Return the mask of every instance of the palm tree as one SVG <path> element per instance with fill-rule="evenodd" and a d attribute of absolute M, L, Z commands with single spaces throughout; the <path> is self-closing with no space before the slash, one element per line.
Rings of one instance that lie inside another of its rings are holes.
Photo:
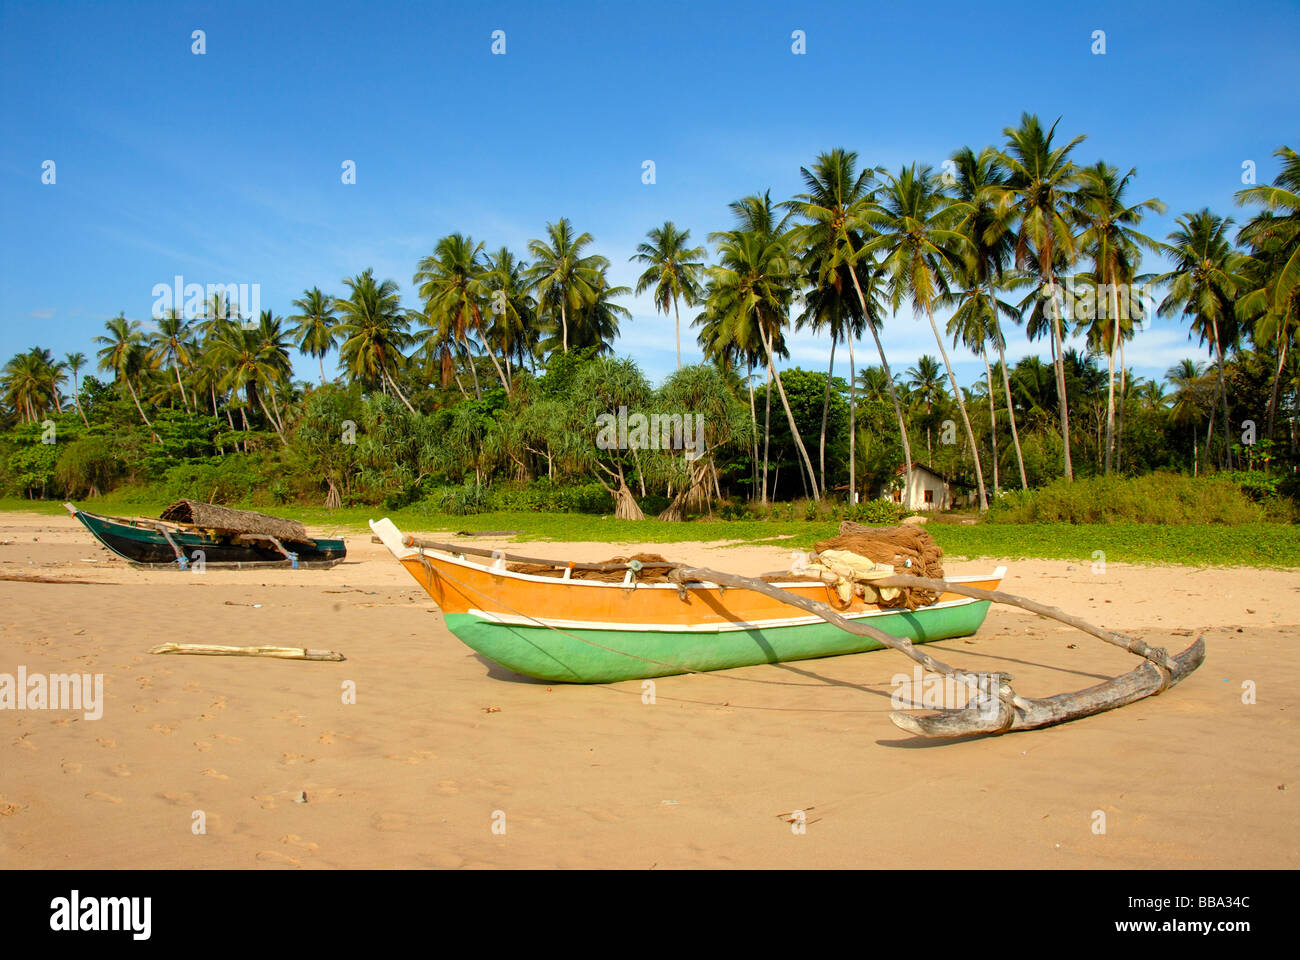
<path fill-rule="evenodd" d="M 1204 369 L 1202 364 L 1190 358 L 1185 358 L 1166 372 L 1165 376 L 1174 388 L 1170 413 L 1171 423 L 1175 426 L 1189 424 L 1193 445 L 1193 471 L 1196 476 L 1199 466 L 1199 454 L 1196 428 L 1203 412 L 1202 399 L 1204 392 Z"/>
<path fill-rule="evenodd" d="M 1277 237 L 1284 246 L 1285 256 L 1273 293 L 1273 312 L 1283 314 L 1288 303 L 1300 287 L 1300 154 L 1290 147 L 1281 146 L 1273 154 L 1282 161 L 1282 168 L 1270 186 L 1256 186 L 1237 192 L 1236 199 L 1239 204 L 1251 203 L 1261 205 L 1273 216 L 1256 220 L 1243 229 L 1243 239 L 1252 243 L 1257 236 Z"/>
<path fill-rule="evenodd" d="M 620 322 L 631 318 L 631 312 L 626 307 L 614 302 L 615 298 L 629 295 L 633 291 L 625 286 L 610 286 L 606 274 L 606 268 L 602 267 L 593 299 L 575 312 L 570 325 L 570 345 L 575 349 L 590 349 L 593 356 L 611 353 L 614 341 L 618 335 Z M 553 349 L 553 342 L 543 342 L 544 347 Z"/>
<path fill-rule="evenodd" d="M 71 371 L 74 383 L 74 390 L 73 394 L 74 404 L 85 426 L 89 426 L 88 421 L 80 404 L 79 395 L 79 383 L 78 374 L 80 369 L 86 365 L 87 359 L 82 352 L 74 352 L 64 355 L 67 368 Z"/>
<path fill-rule="evenodd" d="M 421 259 L 414 278 L 419 294 L 425 301 L 424 320 L 436 328 L 441 317 L 447 317 L 456 336 L 468 354 L 470 350 L 469 333 L 471 328 L 476 332 L 506 391 L 510 393 L 510 384 L 489 343 L 484 329 L 481 305 L 487 293 L 483 280 L 485 266 L 482 257 L 483 244 L 474 242 L 472 238 L 458 233 L 453 233 L 439 240 L 432 255 Z M 476 396 L 482 396 L 476 372 L 471 361 Z"/>
<path fill-rule="evenodd" d="M 947 397 L 942 382 L 942 374 L 937 360 L 929 355 L 923 355 L 918 358 L 917 364 L 906 371 L 907 387 L 916 394 L 915 402 L 924 403 L 926 412 L 927 466 L 934 468 L 931 437 L 933 406 Z"/>
<path fill-rule="evenodd" d="M 533 362 L 540 338 L 536 315 L 536 304 L 529 292 L 526 278 L 527 264 L 517 259 L 509 249 L 503 246 L 494 254 L 488 255 L 483 280 L 485 287 L 490 288 L 490 311 L 493 317 L 487 338 L 499 349 L 506 364 L 508 378 L 513 378 L 512 363 L 522 364 Z"/>
<path fill-rule="evenodd" d="M 246 404 L 250 405 L 255 402 L 259 405 L 268 424 L 275 432 L 283 445 L 288 446 L 282 425 L 272 414 L 265 401 L 265 394 L 273 389 L 273 384 L 284 372 L 274 353 L 264 348 L 261 317 L 258 328 L 249 329 L 231 322 L 221 330 L 211 348 L 214 354 L 221 362 L 224 372 L 218 384 L 220 389 L 235 392 L 243 390 Z M 269 310 L 262 315 L 269 319 Z"/>
<path fill-rule="evenodd" d="M 548 242 L 535 239 L 529 242 L 528 248 L 534 262 L 527 272 L 530 284 L 535 291 L 540 310 L 551 312 L 558 308 L 561 322 L 561 342 L 563 353 L 568 351 L 568 318 L 570 310 L 577 310 L 595 300 L 601 281 L 601 270 L 608 265 L 605 258 L 595 255 L 583 255 L 582 250 L 593 242 L 591 235 L 585 232 L 575 236 L 568 218 L 561 218 L 558 223 L 547 223 Z"/>
<path fill-rule="evenodd" d="M 1242 230 L 1238 237 L 1250 237 L 1252 256 L 1243 269 L 1247 282 L 1247 291 L 1237 302 L 1238 319 L 1250 329 L 1252 339 L 1258 347 L 1267 345 L 1276 352 L 1277 360 L 1273 374 L 1266 418 L 1266 436 L 1272 438 L 1281 384 L 1291 346 L 1300 336 L 1300 287 L 1296 288 L 1282 306 L 1282 313 L 1276 312 L 1275 289 L 1284 269 L 1287 252 L 1283 239 L 1275 234 L 1246 232 L 1253 226 L 1268 219 L 1268 215 L 1262 215 Z"/>
<path fill-rule="evenodd" d="M 349 292 L 348 298 L 336 300 L 340 318 L 338 331 L 343 340 L 339 356 L 352 378 L 371 384 L 379 383 L 386 394 L 389 386 L 411 413 L 415 411 L 397 384 L 394 375 L 407 360 L 401 351 L 413 341 L 408 331 L 411 315 L 400 307 L 400 295 L 397 284 L 391 280 L 376 283 L 371 268 L 353 278 L 344 278 L 343 283 Z"/>
<path fill-rule="evenodd" d="M 746 322 L 735 323 L 736 316 L 719 316 L 714 309 L 718 298 L 711 278 L 707 282 L 703 301 L 706 307 L 693 322 L 693 326 L 702 327 L 697 339 L 705 358 L 723 370 L 734 370 L 743 358 L 746 365 L 745 383 L 748 391 L 752 427 L 750 450 L 754 489 L 759 491 L 762 505 L 767 503 L 766 459 L 761 477 L 759 473 L 758 430 L 754 383 L 754 367 L 763 360 L 764 347 L 754 325 Z M 779 358 L 789 356 L 779 332 L 772 348 Z M 770 425 L 770 377 L 765 424 L 765 451 Z"/>
<path fill-rule="evenodd" d="M 1032 259 L 1036 261 L 1039 275 L 1045 284 L 1044 296 L 1051 298 L 1050 316 L 1064 462 L 1064 473 L 1067 480 L 1073 480 L 1068 404 L 1066 394 L 1060 310 L 1056 308 L 1056 269 L 1058 261 L 1069 264 L 1075 257 L 1075 242 L 1070 223 L 1074 201 L 1073 189 L 1078 179 L 1077 169 L 1069 157 L 1071 151 L 1086 138 L 1080 134 L 1062 147 L 1053 144 L 1058 119 L 1045 133 L 1037 116 L 1024 113 L 1019 127 L 1006 127 L 1007 146 L 1000 157 L 1009 174 L 1002 202 L 1004 208 L 1014 212 L 1018 220 L 1015 255 L 1017 267 Z"/>
<path fill-rule="evenodd" d="M 144 341 L 137 321 L 126 320 L 124 313 L 106 322 L 107 336 L 101 335 L 94 338 L 94 342 L 104 346 L 97 352 L 100 370 L 113 373 L 116 382 L 126 385 L 144 424 L 152 429 L 152 425 L 144 412 L 131 380 L 132 376 L 140 374 L 150 362 L 144 346 Z"/>
<path fill-rule="evenodd" d="M 62 363 L 55 363 L 49 352 L 39 347 L 33 347 L 29 351 L 15 355 L 4 368 L 0 381 L 5 403 L 20 414 L 22 422 L 37 422 L 41 415 L 50 411 L 59 412 L 58 383 L 65 379 Z"/>
<path fill-rule="evenodd" d="M 1117 168 L 1100 161 L 1082 171 L 1082 184 L 1078 196 L 1078 215 L 1085 228 L 1077 241 L 1079 248 L 1088 252 L 1092 260 L 1099 293 L 1104 292 L 1109 303 L 1097 302 L 1094 318 L 1094 337 L 1101 341 L 1108 363 L 1108 390 L 1104 463 L 1104 474 L 1111 474 L 1115 442 L 1115 361 L 1124 329 L 1132 330 L 1132 317 L 1119 306 L 1119 286 L 1130 283 L 1136 273 L 1142 248 L 1158 252 L 1160 244 L 1135 229 L 1147 210 L 1164 213 L 1165 204 L 1154 198 L 1130 205 L 1124 195 L 1136 172 L 1134 167 L 1121 177 Z"/>
<path fill-rule="evenodd" d="M 881 266 L 894 311 L 905 297 L 910 300 L 916 313 L 924 312 L 928 319 L 951 383 L 972 452 L 981 511 L 988 509 L 980 458 L 961 389 L 958 385 L 944 343 L 934 319 L 933 308 L 949 291 L 949 279 L 963 256 L 964 237 L 952 228 L 957 210 L 950 210 L 929 167 L 913 165 L 902 169 L 897 176 L 884 174 L 885 184 L 869 214 L 880 235 L 866 243 L 866 249 L 882 251 L 884 258 Z"/>
<path fill-rule="evenodd" d="M 293 305 L 300 312 L 288 318 L 296 324 L 290 332 L 298 349 L 303 353 L 317 358 L 320 369 L 320 383 L 324 386 L 323 358 L 336 344 L 336 312 L 333 298 L 325 294 L 317 287 L 305 290 L 302 297 L 293 301 Z"/>
<path fill-rule="evenodd" d="M 992 370 L 988 356 L 988 346 L 991 342 L 1000 346 L 1004 344 L 997 319 L 998 312 L 1010 318 L 1017 316 L 1014 306 L 993 297 L 991 289 L 973 282 L 973 277 L 963 271 L 964 288 L 942 299 L 943 305 L 957 307 L 947 324 L 947 332 L 953 339 L 954 345 L 963 344 L 981 359 L 985 365 L 990 419 L 990 436 L 993 472 L 993 490 L 996 495 L 1000 489 L 996 412 Z M 1014 424 L 1008 381 L 1006 385 L 1008 407 Z M 1022 489 L 1028 489 L 1021 461 Z"/>
<path fill-rule="evenodd" d="M 272 316 L 271 310 L 261 312 L 256 333 L 258 349 L 265 363 L 273 372 L 268 382 L 275 420 L 282 436 L 285 428 L 278 402 L 277 394 L 280 387 L 291 385 L 292 366 L 289 357 L 290 337 L 283 329 L 282 318 Z"/>
<path fill-rule="evenodd" d="M 150 346 L 148 358 L 152 365 L 170 369 L 173 373 L 184 405 L 188 410 L 190 406 L 180 373 L 181 368 L 190 366 L 193 361 L 190 326 L 177 311 L 171 310 L 157 320 L 157 330 L 147 338 Z"/>
<path fill-rule="evenodd" d="M 964 280 L 967 293 L 971 295 L 969 317 L 960 322 L 967 333 L 995 346 L 1001 371 L 1009 421 L 1022 487 L 1027 490 L 1028 486 L 1005 353 L 1005 339 L 998 317 L 1000 311 L 1018 324 L 1020 314 L 998 299 L 997 289 L 1007 283 L 1006 272 L 1014 259 L 1015 240 L 1010 213 L 1000 201 L 1007 185 L 1007 174 L 999 153 L 992 147 L 986 147 L 977 155 L 967 146 L 953 153 L 952 160 L 957 170 L 954 188 L 954 212 L 962 216 L 956 228 L 965 237 Z M 977 351 L 983 356 L 990 379 L 990 415 L 994 452 L 994 490 L 998 490 L 998 465 L 991 378 L 986 349 Z M 979 290 L 987 291 L 987 298 L 975 295 Z"/>
<path fill-rule="evenodd" d="M 806 471 L 814 501 L 821 498 L 813 466 L 799 432 L 779 373 L 775 368 L 773 341 L 784 331 L 794 287 L 793 263 L 781 233 L 741 229 L 729 232 L 720 238 L 719 251 L 720 264 L 711 270 L 714 313 L 735 330 L 731 338 L 743 343 L 755 332 L 762 344 L 770 376 L 775 380 L 791 433 Z M 749 222 L 748 215 L 756 209 L 755 200 L 770 213 L 770 197 L 751 198 L 732 205 L 742 222 Z M 770 226 L 775 221 L 770 215 L 763 218 Z"/>
<path fill-rule="evenodd" d="M 1241 230 L 1239 240 L 1250 244 L 1257 262 L 1258 295 L 1246 307 L 1260 322 L 1259 336 L 1277 343 L 1278 358 L 1267 416 L 1267 431 L 1271 439 L 1279 390 L 1289 345 L 1300 329 L 1300 154 L 1290 147 L 1282 146 L 1273 154 L 1282 161 L 1282 168 L 1270 186 L 1256 186 L 1237 192 L 1237 204 L 1258 204 L 1265 209 Z"/>
<path fill-rule="evenodd" d="M 676 336 L 677 370 L 682 369 L 678 300 L 684 300 L 689 307 L 699 301 L 701 294 L 701 279 L 706 251 L 704 247 L 687 247 L 691 231 L 680 231 L 672 221 L 666 221 L 662 227 L 650 229 L 647 234 L 648 242 L 639 243 L 636 253 L 628 260 L 648 265 L 638 279 L 635 290 L 637 296 L 653 286 L 653 300 L 657 310 L 667 315 L 670 303 L 675 317 Z"/>
<path fill-rule="evenodd" d="M 1174 259 L 1174 268 L 1159 278 L 1160 282 L 1170 284 L 1169 292 L 1158 308 L 1161 316 L 1192 316 L 1192 332 L 1198 335 L 1202 343 L 1208 341 L 1217 361 L 1217 375 L 1224 422 L 1225 459 L 1230 469 L 1231 460 L 1226 386 L 1224 380 L 1225 346 L 1237 340 L 1236 301 L 1238 294 L 1249 287 L 1243 272 L 1247 258 L 1233 249 L 1227 236 L 1233 220 L 1215 215 L 1207 208 L 1178 217 L 1176 229 L 1168 235 L 1168 252 Z M 1206 465 L 1213 418 L 1211 415 L 1211 428 L 1207 433 Z"/>
<path fill-rule="evenodd" d="M 881 323 L 877 288 L 878 272 L 870 256 L 864 256 L 864 235 L 871 231 L 868 215 L 873 199 L 871 184 L 878 171 L 870 169 L 857 170 L 858 153 L 837 148 L 819 155 L 811 170 L 800 167 L 806 190 L 788 204 L 809 222 L 799 233 L 805 251 L 805 270 L 812 287 L 810 302 L 821 306 L 824 322 L 830 324 L 832 339 L 831 366 L 832 372 L 836 341 L 847 332 L 850 360 L 850 504 L 856 495 L 856 387 L 854 345 L 864 326 L 871 330 L 897 417 L 905 461 L 905 476 L 910 483 L 911 453 L 906 424 L 878 331 Z M 856 311 L 847 297 L 846 281 L 854 289 Z M 824 435 L 828 403 L 824 405 L 822 446 L 824 452 Z"/>

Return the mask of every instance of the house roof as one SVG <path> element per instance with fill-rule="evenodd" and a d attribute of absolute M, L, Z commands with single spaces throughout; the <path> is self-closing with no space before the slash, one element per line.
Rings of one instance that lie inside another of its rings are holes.
<path fill-rule="evenodd" d="M 914 460 L 911 467 L 915 470 L 921 470 L 926 472 L 945 483 L 950 482 L 948 478 L 931 468 Z M 896 469 L 896 474 L 900 475 L 905 472 L 905 466 L 901 465 Z"/>
<path fill-rule="evenodd" d="M 969 490 L 974 489 L 975 485 L 964 480 L 947 477 L 930 467 L 914 460 L 912 466 L 914 470 L 920 470 L 927 473 L 951 487 Z M 904 466 L 900 465 L 896 471 L 896 476 L 901 476 L 904 472 Z"/>

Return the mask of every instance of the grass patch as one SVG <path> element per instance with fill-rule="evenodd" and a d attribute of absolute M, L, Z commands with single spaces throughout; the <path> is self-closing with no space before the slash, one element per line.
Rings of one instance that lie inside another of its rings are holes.
<path fill-rule="evenodd" d="M 1166 525 L 1131 523 L 931 523 L 926 527 L 950 558 L 1059 559 L 1092 565 L 1094 551 L 1102 551 L 1108 563 L 1173 564 L 1203 566 L 1300 567 L 1300 527 L 1283 523 L 1258 522 L 1235 525 L 1188 523 Z M 368 520 L 388 515 L 402 530 L 449 535 L 458 531 L 515 530 L 519 540 L 544 540 L 607 544 L 669 544 L 686 541 L 729 541 L 803 549 L 838 532 L 836 521 L 718 519 L 671 523 L 653 520 L 623 521 L 593 515 L 523 511 L 490 512 L 468 516 L 438 515 L 419 505 L 397 509 L 346 507 L 332 512 L 320 507 L 284 506 L 268 511 L 328 531 L 344 534 L 365 534 Z M 165 503 L 120 502 L 111 496 L 83 504 L 96 513 L 157 515 Z M 0 510 L 30 511 L 53 516 L 64 514 L 60 502 L 2 498 Z M 591 557 L 600 559 L 613 552 L 593 545 Z"/>
<path fill-rule="evenodd" d="M 1035 490 L 1005 492 L 991 504 L 987 519 L 990 524 L 1062 523 L 1067 524 L 1131 523 L 1173 525 L 1192 524 L 1250 525 L 1269 520 L 1289 521 L 1296 519 L 1293 501 L 1252 483 L 1249 475 L 1224 475 L 1198 478 L 1172 473 L 1155 473 L 1137 477 L 1087 477 L 1068 482 L 1061 478 Z"/>

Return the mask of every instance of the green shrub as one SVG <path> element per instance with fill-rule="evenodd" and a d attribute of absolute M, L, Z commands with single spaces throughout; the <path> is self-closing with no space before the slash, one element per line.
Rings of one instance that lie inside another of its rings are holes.
<path fill-rule="evenodd" d="M 844 519 L 863 524 L 882 525 L 891 525 L 898 524 L 908 513 L 901 504 L 888 500 L 875 499 L 863 501 L 845 509 L 844 514 Z"/>
<path fill-rule="evenodd" d="M 426 513 L 461 516 L 484 512 L 487 507 L 488 498 L 486 488 L 474 481 L 469 481 L 458 487 L 442 487 L 420 503 Z"/>
<path fill-rule="evenodd" d="M 55 469 L 56 477 L 66 496 L 74 498 L 84 495 L 97 496 L 108 490 L 119 473 L 119 460 L 111 443 L 104 436 L 87 436 L 73 441 L 66 445 L 58 457 Z"/>
<path fill-rule="evenodd" d="M 265 484 L 265 472 L 251 458 L 230 456 L 181 464 L 168 468 L 156 489 L 161 498 L 170 501 L 184 498 L 216 503 L 236 504 L 250 501 L 255 490 L 259 490 Z"/>
<path fill-rule="evenodd" d="M 614 510 L 613 499 L 605 488 L 597 482 L 571 485 L 555 484 L 544 478 L 529 484 L 502 484 L 491 487 L 487 495 L 488 509 L 495 511 L 540 511 L 606 514 Z"/>
<path fill-rule="evenodd" d="M 1006 492 L 991 503 L 987 518 L 990 523 L 1107 523 L 1118 522 L 1168 524 L 1243 524 L 1259 522 L 1268 518 L 1268 511 L 1244 492 L 1240 484 L 1222 475 L 1196 478 L 1174 473 L 1155 473 L 1139 477 L 1097 477 L 1078 479 L 1072 483 L 1059 479 L 1035 490 Z"/>

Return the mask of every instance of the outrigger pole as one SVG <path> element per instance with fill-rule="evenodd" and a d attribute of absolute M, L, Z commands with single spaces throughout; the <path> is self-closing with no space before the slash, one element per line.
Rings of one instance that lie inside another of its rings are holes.
<path fill-rule="evenodd" d="M 1171 656 L 1162 648 L 1152 648 L 1140 639 L 1100 628 L 1053 607 L 1000 591 L 991 591 L 939 579 L 897 575 L 870 580 L 875 587 L 915 588 L 956 594 L 1012 605 L 1064 623 L 1143 657 L 1145 662 L 1129 672 L 1088 688 L 1044 698 L 1025 698 L 1016 694 L 1010 683 L 1012 674 L 998 673 L 997 703 L 986 700 L 961 708 L 920 716 L 894 711 L 889 718 L 898 727 L 919 737 L 946 738 L 1034 729 L 1060 724 L 1120 707 L 1168 689 L 1196 670 L 1205 658 L 1204 637 L 1199 637 L 1179 655 Z M 928 670 L 976 687 L 979 675 L 951 667 L 912 645 L 911 641 L 884 632 L 858 620 L 847 620 L 827 604 L 796 595 L 762 580 L 711 569 L 681 565 L 667 575 L 685 591 L 690 583 L 708 582 L 755 591 L 807 611 L 848 632 L 873 639 L 904 654 Z"/>

